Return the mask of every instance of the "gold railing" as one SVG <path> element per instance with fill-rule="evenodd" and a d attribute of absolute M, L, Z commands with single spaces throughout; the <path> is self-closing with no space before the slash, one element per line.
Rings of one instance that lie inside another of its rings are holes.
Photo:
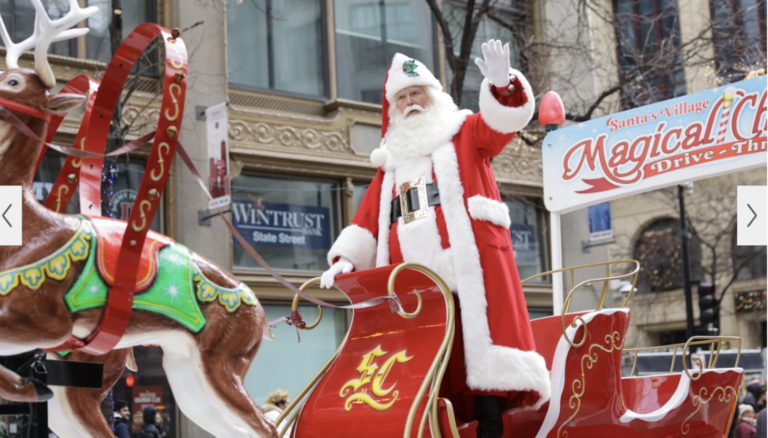
<path fill-rule="evenodd" d="M 632 276 L 634 276 L 631 288 L 621 307 L 625 307 L 633 294 L 635 287 L 637 283 L 640 266 L 638 261 L 629 259 L 589 264 L 549 271 L 524 279 L 522 283 L 547 275 L 565 272 L 570 272 L 570 282 L 571 288 L 563 304 L 561 315 L 561 325 L 562 333 L 567 342 L 574 348 L 580 347 L 586 342 L 587 336 L 587 323 L 579 316 L 575 317 L 571 323 L 571 327 L 575 328 L 577 321 L 581 321 L 583 329 L 583 336 L 582 341 L 578 344 L 574 344 L 573 340 L 569 338 L 566 332 L 565 316 L 569 311 L 574 292 L 585 285 L 602 281 L 604 283 L 601 295 L 595 310 L 600 311 L 605 304 L 610 280 L 618 280 Z M 601 278 L 589 279 L 581 282 L 574 286 L 575 271 L 579 269 L 592 268 L 598 266 L 605 266 L 606 272 L 606 276 Z M 619 275 L 611 276 L 610 271 L 612 264 L 631 263 L 636 266 L 631 272 Z"/>
<path fill-rule="evenodd" d="M 440 276 L 430 269 L 422 265 L 414 263 L 402 263 L 391 272 L 388 282 L 388 296 L 395 296 L 394 286 L 396 278 L 403 270 L 410 269 L 418 271 L 430 278 L 441 290 L 445 298 L 447 309 L 445 334 L 443 340 L 410 408 L 403 434 L 404 438 L 410 437 L 418 408 L 425 395 L 430 388 L 426 406 L 419 422 L 418 438 L 422 438 L 423 430 L 428 416 L 434 438 L 441 438 L 438 416 L 438 392 L 447 367 L 454 339 L 455 323 L 455 306 L 451 290 Z M 280 415 L 275 422 L 277 427 L 301 402 L 301 401 L 325 374 L 338 355 L 341 345 L 337 350 Z M 418 291 L 414 290 L 418 301 L 416 310 L 410 313 L 398 311 L 398 315 L 407 319 L 413 318 L 420 314 L 422 307 L 422 298 Z M 282 438 L 288 429 L 296 420 L 301 409 L 297 409 L 287 421 L 279 435 Z M 303 291 L 310 286 L 319 282 L 321 278 L 315 278 L 304 283 L 299 289 Z M 322 317 L 322 310 L 316 322 L 304 329 L 310 330 L 318 325 Z M 458 433 L 453 423 L 451 429 L 452 438 L 458 438 Z M 298 309 L 298 295 L 294 298 L 292 310 Z M 449 417 L 452 417 L 452 409 L 448 403 Z"/>
<path fill-rule="evenodd" d="M 670 344 L 670 345 L 628 349 L 624 349 L 625 353 L 634 353 L 632 370 L 629 376 L 634 376 L 637 365 L 638 352 L 647 351 L 673 349 L 672 360 L 669 373 L 673 373 L 677 355 L 678 348 L 681 347 L 681 358 L 683 370 L 692 381 L 696 381 L 700 379 L 705 368 L 700 358 L 696 356 L 692 357 L 692 361 L 698 364 L 699 368 L 699 373 L 693 376 L 688 368 L 685 358 L 688 350 L 691 346 L 700 345 L 710 345 L 709 358 L 706 369 L 711 369 L 715 367 L 719 359 L 723 341 L 737 341 L 738 345 L 737 357 L 735 362 L 734 367 L 738 367 L 741 351 L 741 338 L 730 336 L 692 336 L 686 343 Z"/>

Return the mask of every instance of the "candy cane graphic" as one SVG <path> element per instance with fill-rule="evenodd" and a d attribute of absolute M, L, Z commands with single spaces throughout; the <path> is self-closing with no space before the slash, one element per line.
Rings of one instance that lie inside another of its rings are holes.
<path fill-rule="evenodd" d="M 718 135 L 718 143 L 723 143 L 725 139 L 725 135 L 730 114 L 730 107 L 732 106 L 733 98 L 735 91 L 736 91 L 734 87 L 729 87 L 724 90 L 723 103 L 723 109 L 721 115 L 721 121 L 719 130 Z"/>

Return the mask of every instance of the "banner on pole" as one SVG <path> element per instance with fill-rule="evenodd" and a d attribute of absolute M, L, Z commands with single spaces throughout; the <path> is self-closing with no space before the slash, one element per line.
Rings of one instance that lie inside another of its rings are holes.
<path fill-rule="evenodd" d="M 551 132 L 545 138 L 543 144 L 543 172 L 545 204 L 549 211 L 563 213 L 619 198 L 681 183 L 766 165 L 766 137 L 768 129 L 766 119 L 766 75 L 756 78 L 622 112 Z"/>
<path fill-rule="evenodd" d="M 228 140 L 228 123 L 227 104 L 223 103 L 206 109 L 207 139 L 209 178 L 209 191 L 214 199 L 209 202 L 209 209 L 221 208 L 229 205 L 231 201 L 230 190 Z"/>
<path fill-rule="evenodd" d="M 605 202 L 587 207 L 590 233 L 590 241 L 609 239 L 613 237 L 610 204 L 609 202 Z"/>

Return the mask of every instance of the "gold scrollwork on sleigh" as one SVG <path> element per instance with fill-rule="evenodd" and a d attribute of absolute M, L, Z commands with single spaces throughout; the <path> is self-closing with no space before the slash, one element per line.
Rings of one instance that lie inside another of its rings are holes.
<path fill-rule="evenodd" d="M 621 339 L 618 332 L 605 336 L 605 341 L 606 347 L 601 344 L 594 344 L 590 345 L 587 353 L 581 359 L 581 379 L 575 379 L 572 383 L 572 389 L 573 393 L 569 400 L 569 408 L 575 412 L 564 422 L 558 427 L 557 437 L 568 438 L 568 431 L 563 432 L 562 429 L 577 416 L 581 406 L 581 397 L 585 394 L 586 374 L 585 368 L 591 370 L 593 365 L 599 361 L 598 351 L 593 351 L 593 349 L 598 349 L 609 354 L 615 351 L 620 351 L 623 347 L 623 342 L 619 344 Z"/>
<path fill-rule="evenodd" d="M 692 400 L 692 404 L 696 409 L 691 415 L 686 418 L 681 427 L 681 432 L 683 436 L 687 435 L 690 430 L 690 425 L 686 423 L 697 414 L 703 404 L 708 404 L 717 394 L 719 403 L 730 403 L 733 398 L 737 395 L 736 390 L 732 386 L 716 387 L 707 399 L 708 391 L 706 387 L 700 389 L 699 394 L 694 396 Z"/>

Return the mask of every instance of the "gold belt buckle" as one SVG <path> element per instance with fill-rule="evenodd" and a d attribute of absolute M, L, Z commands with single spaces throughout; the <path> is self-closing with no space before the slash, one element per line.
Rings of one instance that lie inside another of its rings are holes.
<path fill-rule="evenodd" d="M 407 224 L 416 220 L 427 217 L 429 208 L 427 194 L 427 185 L 424 177 L 419 177 L 403 184 L 400 187 L 400 205 L 404 224 Z M 407 192 L 412 188 L 417 188 L 420 209 L 410 211 L 408 207 L 407 196 Z"/>

